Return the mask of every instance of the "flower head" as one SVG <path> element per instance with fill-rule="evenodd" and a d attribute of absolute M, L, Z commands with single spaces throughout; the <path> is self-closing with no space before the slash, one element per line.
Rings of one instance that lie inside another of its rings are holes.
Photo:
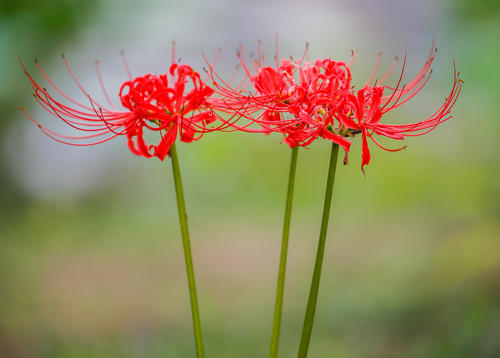
<path fill-rule="evenodd" d="M 247 91 L 245 86 L 239 85 L 233 88 L 230 83 L 225 83 L 210 65 L 210 74 L 215 91 L 221 96 L 220 104 L 228 111 L 239 106 L 245 107 L 245 112 L 239 111 L 242 116 L 259 125 L 260 129 L 251 129 L 247 127 L 235 126 L 240 130 L 269 133 L 276 132 L 283 134 L 285 142 L 291 147 L 309 145 L 318 137 L 323 137 L 338 143 L 348 152 L 351 143 L 341 136 L 334 133 L 329 129 L 333 124 L 332 116 L 328 114 L 335 105 L 332 100 L 341 98 L 341 94 L 350 88 L 351 78 L 350 71 L 346 63 L 325 59 L 318 59 L 312 64 L 307 60 L 308 54 L 308 47 L 302 57 L 297 60 L 280 58 L 277 48 L 275 56 L 275 66 L 265 66 L 262 56 L 259 42 L 259 54 L 252 66 L 248 66 L 243 55 L 242 47 L 238 52 L 240 64 L 248 80 L 247 86 L 252 85 L 251 89 Z"/>
<path fill-rule="evenodd" d="M 44 109 L 70 126 L 87 134 L 76 136 L 69 136 L 57 133 L 41 125 L 23 110 L 30 119 L 48 136 L 60 142 L 78 146 L 87 146 L 104 142 L 120 135 L 127 135 L 129 148 L 134 154 L 146 157 L 157 157 L 162 160 L 166 157 L 178 136 L 185 142 L 197 140 L 208 130 L 206 126 L 215 120 L 214 114 L 207 101 L 214 91 L 201 80 L 199 74 L 189 66 L 172 63 L 169 73 L 157 75 L 149 74 L 132 79 L 124 60 L 130 79 L 121 86 L 119 96 L 124 110 L 117 110 L 104 87 L 98 63 L 96 60 L 96 68 L 100 84 L 109 106 L 102 105 L 90 96 L 77 79 L 63 55 L 64 63 L 76 84 L 88 99 L 89 103 L 84 104 L 70 97 L 57 87 L 36 61 L 36 65 L 43 76 L 56 92 L 64 98 L 65 102 L 59 101 L 45 88 L 40 86 L 28 72 L 22 62 L 20 62 L 26 74 L 33 85 L 34 97 Z M 157 144 L 146 144 L 144 137 L 144 128 L 161 134 Z"/>
<path fill-rule="evenodd" d="M 320 137 L 338 143 L 346 152 L 345 164 L 351 143 L 350 139 L 358 134 L 362 135 L 362 154 L 361 169 L 370 162 L 370 154 L 368 146 L 368 138 L 381 148 L 390 151 L 396 151 L 406 148 L 389 149 L 381 145 L 375 137 L 380 136 L 401 140 L 409 136 L 416 136 L 430 132 L 439 124 L 451 118 L 451 110 L 459 95 L 463 81 L 455 69 L 452 88 L 442 105 L 430 116 L 418 122 L 410 124 L 387 124 L 382 121 L 384 114 L 399 107 L 414 97 L 427 83 L 432 72 L 430 68 L 435 56 L 436 50 L 433 44 L 429 55 L 424 65 L 417 75 L 407 85 L 401 85 L 406 63 L 406 55 L 398 83 L 393 87 L 383 84 L 396 64 L 397 58 L 379 81 L 372 82 L 380 61 L 380 54 L 365 86 L 358 91 L 351 87 L 351 68 L 358 54 L 354 51 L 348 63 L 329 59 L 319 59 L 311 63 L 307 60 L 307 48 L 303 57 L 297 60 L 285 59 L 279 60 L 278 50 L 275 55 L 276 67 L 264 66 L 260 54 L 259 42 L 259 56 L 251 68 L 245 63 L 242 49 L 238 54 L 241 65 L 253 89 L 246 92 L 242 86 L 233 88 L 210 68 L 210 73 L 215 91 L 222 96 L 227 110 L 245 104 L 248 111 L 241 115 L 260 126 L 263 132 L 277 132 L 284 135 L 284 141 L 291 146 L 307 146 Z M 241 130 L 260 132 L 246 127 L 236 127 Z"/>
<path fill-rule="evenodd" d="M 348 128 L 352 136 L 359 133 L 362 135 L 362 158 L 361 167 L 369 163 L 371 158 L 368 146 L 368 137 L 380 148 L 389 151 L 398 151 L 407 147 L 405 146 L 395 149 L 389 149 L 381 145 L 375 137 L 380 136 L 398 140 L 402 140 L 409 136 L 417 136 L 425 134 L 435 129 L 437 125 L 451 118 L 451 110 L 458 98 L 463 82 L 456 71 L 454 62 L 454 72 L 452 88 L 442 105 L 431 115 L 415 123 L 405 124 L 387 124 L 382 121 L 384 114 L 399 107 L 410 100 L 426 86 L 432 72 L 431 67 L 437 51 L 433 43 L 430 53 L 424 65 L 415 77 L 406 85 L 401 85 L 406 63 L 406 55 L 403 63 L 403 67 L 398 81 L 395 87 L 388 86 L 383 84 L 394 66 L 394 62 L 381 80 L 370 85 L 378 66 L 381 54 L 378 57 L 376 63 L 366 84 L 362 89 L 348 93 L 343 97 L 334 115 L 344 128 Z"/>

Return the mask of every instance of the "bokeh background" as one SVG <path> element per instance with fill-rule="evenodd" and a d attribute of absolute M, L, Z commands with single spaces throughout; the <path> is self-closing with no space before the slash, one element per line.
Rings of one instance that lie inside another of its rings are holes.
<path fill-rule="evenodd" d="M 360 170 L 360 140 L 355 141 L 348 166 L 339 166 L 317 315 L 309 357 L 500 357 L 500 241 L 499 120 L 500 2 L 464 0 L 304 1 L 126 1 L 2 0 L 0 10 L 0 357 L 194 357 L 189 305 L 170 163 L 136 157 L 129 152 L 123 138 L 94 147 L 77 148 L 54 143 L 18 111 L 21 104 L 36 118 L 56 130 L 64 127 L 35 105 L 28 82 L 16 60 L 19 55 L 32 72 L 37 72 L 32 60 L 36 57 L 65 92 L 82 98 L 65 69 L 59 54 L 64 52 L 84 85 L 96 98 L 102 98 L 92 61 L 99 58 L 107 87 L 115 94 L 126 77 L 119 54 L 124 49 L 134 75 L 167 72 L 171 40 L 177 40 L 179 58 L 202 70 L 201 50 L 211 57 L 219 46 L 223 49 L 218 65 L 220 73 L 231 72 L 236 63 L 235 49 L 241 41 L 250 52 L 261 39 L 268 59 L 274 51 L 274 34 L 279 31 L 282 55 L 300 56 L 307 40 L 311 45 L 311 56 L 347 59 L 352 48 L 361 51 L 353 72 L 356 84 L 363 84 L 379 50 L 383 51 L 382 72 L 395 57 L 408 52 L 408 79 L 422 66 L 434 37 L 439 49 L 431 82 L 413 102 L 387 117 L 392 121 L 415 121 L 433 112 L 450 91 L 453 57 L 466 82 L 452 119 L 427 136 L 408 139 L 406 151 L 389 154 L 372 145 L 372 160 L 365 177 Z M 206 135 L 200 142 L 179 145 L 192 237 L 207 357 L 265 357 L 268 349 L 290 149 L 278 137 L 235 133 Z M 329 149 L 327 142 L 319 142 L 299 154 L 280 356 L 289 358 L 296 354 L 319 228 Z"/>

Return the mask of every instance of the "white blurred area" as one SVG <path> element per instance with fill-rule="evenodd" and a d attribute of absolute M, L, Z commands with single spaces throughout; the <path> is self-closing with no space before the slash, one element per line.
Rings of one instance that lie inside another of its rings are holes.
<path fill-rule="evenodd" d="M 177 41 L 177 57 L 200 71 L 204 64 L 201 55 L 202 50 L 210 59 L 219 46 L 222 50 L 217 66 L 219 73 L 231 73 L 236 63 L 235 49 L 242 42 L 250 54 L 256 47 L 258 40 L 262 40 L 267 59 L 274 53 L 275 33 L 279 33 L 281 56 L 301 56 L 307 40 L 310 44 L 311 58 L 330 57 L 347 60 L 351 49 L 359 49 L 360 53 L 355 70 L 355 77 L 366 78 L 379 50 L 384 52 L 381 67 L 382 72 L 396 56 L 401 56 L 408 50 L 408 76 L 416 72 L 424 62 L 434 36 L 440 49 L 436 66 L 442 65 L 444 70 L 437 78 L 447 81 L 450 77 L 449 68 L 452 54 L 448 52 L 447 31 L 439 26 L 444 4 L 428 0 L 415 2 L 405 0 L 355 1 L 244 1 L 120 1 L 104 1 L 71 44 L 67 44 L 59 51 L 65 53 L 76 75 L 88 92 L 99 101 L 104 101 L 95 71 L 94 60 L 99 58 L 106 87 L 117 104 L 118 89 L 126 77 L 119 51 L 124 50 L 133 75 L 167 72 L 170 61 L 171 41 Z M 3 155 L 9 156 L 15 177 L 30 195 L 37 197 L 80 197 L 123 177 L 123 169 L 135 167 L 144 159 L 136 157 L 127 150 L 125 138 L 116 138 L 109 143 L 83 148 L 66 146 L 55 142 L 44 135 L 20 113 L 3 145 Z M 86 99 L 72 81 L 65 69 L 62 59 L 54 55 L 53 62 L 41 64 L 62 90 L 81 101 Z M 35 118 L 54 131 L 66 131 L 65 125 L 42 110 L 33 100 L 23 104 Z M 24 59 L 31 73 L 37 73 L 31 59 Z M 19 81 L 26 81 L 26 90 L 30 91 L 28 82 L 19 70 Z M 35 78 L 42 80 L 38 73 Z"/>

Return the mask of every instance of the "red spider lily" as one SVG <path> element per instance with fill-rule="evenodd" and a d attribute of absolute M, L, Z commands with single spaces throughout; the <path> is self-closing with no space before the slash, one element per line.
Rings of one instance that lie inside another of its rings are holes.
<path fill-rule="evenodd" d="M 399 107 L 414 97 L 426 84 L 432 72 L 430 68 L 435 56 L 436 50 L 433 43 L 430 53 L 424 65 L 417 75 L 406 85 L 401 85 L 406 63 L 406 55 L 397 87 L 383 85 L 396 64 L 397 58 L 382 78 L 370 86 L 380 61 L 380 54 L 366 84 L 361 90 L 355 91 L 351 87 L 351 76 L 350 69 L 357 57 L 357 52 L 353 52 L 351 58 L 347 63 L 324 59 L 318 59 L 312 65 L 304 60 L 304 56 L 296 61 L 285 59 L 278 62 L 278 52 L 276 52 L 276 67 L 262 66 L 259 43 L 259 56 L 251 69 L 245 64 L 241 49 L 239 53 L 240 63 L 248 79 L 254 88 L 254 92 L 243 90 L 243 85 L 233 88 L 227 83 L 210 67 L 210 74 L 215 90 L 222 98 L 228 112 L 237 105 L 248 104 L 248 112 L 241 115 L 258 124 L 263 130 L 236 127 L 243 130 L 258 132 L 278 132 L 285 135 L 284 141 L 291 146 L 307 146 L 319 137 L 330 140 L 342 146 L 346 153 L 345 164 L 351 143 L 347 138 L 360 133 L 362 137 L 362 168 L 371 161 L 367 138 L 373 140 L 376 145 L 385 150 L 396 151 L 406 148 L 390 149 L 383 146 L 376 140 L 375 135 L 401 140 L 408 136 L 422 135 L 431 131 L 439 124 L 451 118 L 451 110 L 458 98 L 463 83 L 455 69 L 452 89 L 441 107 L 429 117 L 416 123 L 394 125 L 381 123 L 382 115 Z"/>
<path fill-rule="evenodd" d="M 414 97 L 427 83 L 432 72 L 430 67 L 435 58 L 436 50 L 433 43 L 430 53 L 423 67 L 411 82 L 401 87 L 406 61 L 406 55 L 403 64 L 402 72 L 396 87 L 382 85 L 394 66 L 394 62 L 380 81 L 372 86 L 370 84 L 377 69 L 380 58 L 380 53 L 365 87 L 359 90 L 344 95 L 336 109 L 334 116 L 344 127 L 350 130 L 350 135 L 362 133 L 362 158 L 361 169 L 370 162 L 370 154 L 367 140 L 367 136 L 379 147 L 388 151 L 398 151 L 407 147 L 405 146 L 395 149 L 389 149 L 383 146 L 375 139 L 375 135 L 401 140 L 408 136 L 416 136 L 425 134 L 435 129 L 437 125 L 451 118 L 451 110 L 458 98 L 463 82 L 456 71 L 454 62 L 454 78 L 452 88 L 442 105 L 430 116 L 418 122 L 410 124 L 400 124 L 396 125 L 381 123 L 382 116 L 386 113 L 399 107 Z"/>
<path fill-rule="evenodd" d="M 118 95 L 125 110 L 120 112 L 114 105 L 104 87 L 97 60 L 96 67 L 99 81 L 109 107 L 100 104 L 87 93 L 76 78 L 63 55 L 64 62 L 72 78 L 89 101 L 88 105 L 82 104 L 61 91 L 46 74 L 36 60 L 36 65 L 43 76 L 56 91 L 69 102 L 69 105 L 55 99 L 46 88 L 40 86 L 27 71 L 21 60 L 21 65 L 33 86 L 35 98 L 44 109 L 77 130 L 87 132 L 87 135 L 67 136 L 44 127 L 36 121 L 22 108 L 25 113 L 45 134 L 59 142 L 79 146 L 93 145 L 107 141 L 120 135 L 127 135 L 128 145 L 133 154 L 148 157 L 157 157 L 163 161 L 179 134 L 181 141 L 188 142 L 199 139 L 205 132 L 210 131 L 206 126 L 216 119 L 206 100 L 213 94 L 213 90 L 202 81 L 199 74 L 189 66 L 176 64 L 173 60 L 168 74 L 155 75 L 149 74 L 133 79 L 124 60 L 130 79 L 122 85 Z M 144 128 L 161 133 L 158 145 L 147 145 L 143 137 Z M 175 58 L 174 49 L 171 58 Z"/>
<path fill-rule="evenodd" d="M 222 80 L 210 65 L 210 74 L 215 91 L 221 96 L 220 108 L 230 111 L 236 106 L 245 106 L 247 112 L 241 115 L 250 119 L 251 122 L 260 124 L 261 130 L 250 129 L 246 127 L 236 127 L 241 130 L 266 133 L 277 132 L 285 135 L 284 141 L 291 147 L 308 145 L 318 137 L 322 137 L 333 141 L 341 145 L 348 152 L 351 143 L 345 138 L 332 130 L 334 124 L 331 109 L 336 106 L 331 100 L 338 97 L 350 87 L 351 75 L 346 63 L 333 61 L 329 59 L 320 59 L 311 64 L 304 60 L 308 52 L 307 47 L 303 57 L 297 60 L 285 59 L 279 60 L 278 48 L 275 55 L 276 67 L 264 66 L 259 43 L 259 54 L 251 69 L 245 62 L 242 47 L 238 53 L 240 64 L 248 80 L 252 84 L 254 93 L 250 92 L 246 93 L 242 84 L 234 88 Z"/>

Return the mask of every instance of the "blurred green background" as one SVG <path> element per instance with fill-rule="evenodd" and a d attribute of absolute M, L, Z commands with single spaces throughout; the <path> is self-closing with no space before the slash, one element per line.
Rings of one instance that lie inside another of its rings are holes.
<path fill-rule="evenodd" d="M 19 105 L 56 131 L 64 127 L 34 105 L 29 84 L 15 59 L 21 55 L 32 72 L 36 72 L 31 59 L 38 58 L 55 81 L 69 94 L 79 96 L 58 54 L 65 52 L 82 82 L 92 94 L 102 99 L 92 60 L 100 59 L 105 80 L 114 94 L 126 78 L 118 52 L 125 48 L 133 74 L 167 72 L 171 40 L 178 42 L 178 56 L 201 70 L 201 50 L 212 56 L 218 46 L 223 48 L 219 70 L 227 73 L 236 63 L 234 51 L 240 41 L 250 50 L 262 39 L 267 53 L 273 54 L 274 32 L 280 32 L 282 54 L 301 55 L 305 41 L 311 41 L 311 56 L 346 59 L 351 48 L 360 48 L 360 56 L 353 70 L 354 78 L 366 79 L 378 51 L 383 50 L 382 68 L 408 50 L 408 76 L 417 73 L 435 36 L 439 50 L 430 85 L 411 103 L 386 119 L 392 121 L 416 120 L 433 112 L 450 90 L 453 56 L 466 83 L 451 120 L 428 135 L 407 140 L 405 152 L 387 153 L 372 145 L 372 160 L 365 177 L 360 170 L 360 141 L 355 141 L 348 166 L 339 167 L 316 322 L 309 357 L 500 357 L 500 257 L 499 104 L 500 12 L 498 1 L 311 1 L 185 1 L 23 1 L 3 0 L 0 4 L 0 197 L 0 357 L 194 357 L 190 312 L 170 164 L 132 156 L 122 138 L 96 147 L 74 148 L 50 141 L 18 111 Z M 289 150 L 278 138 L 235 133 L 206 135 L 200 142 L 179 145 L 191 230 L 207 357 L 265 357 L 268 351 L 289 157 Z M 319 228 L 329 149 L 325 141 L 299 153 L 280 357 L 292 357 L 296 354 Z"/>

